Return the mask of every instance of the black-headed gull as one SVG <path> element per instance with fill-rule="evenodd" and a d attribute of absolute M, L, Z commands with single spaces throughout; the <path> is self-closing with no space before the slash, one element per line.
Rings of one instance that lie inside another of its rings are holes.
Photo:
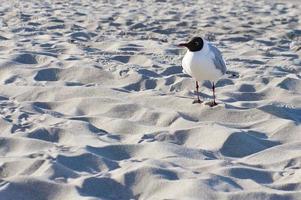
<path fill-rule="evenodd" d="M 200 37 L 195 37 L 187 43 L 182 43 L 178 45 L 181 47 L 185 47 L 188 49 L 182 61 L 183 72 L 189 75 L 196 80 L 196 86 L 197 100 L 192 103 L 202 103 L 199 97 L 199 86 L 198 82 L 208 80 L 212 82 L 213 98 L 213 102 L 210 103 L 210 106 L 214 106 L 217 105 L 215 98 L 215 84 L 218 79 L 226 73 L 226 65 L 220 51 L 214 46 L 210 43 Z"/>

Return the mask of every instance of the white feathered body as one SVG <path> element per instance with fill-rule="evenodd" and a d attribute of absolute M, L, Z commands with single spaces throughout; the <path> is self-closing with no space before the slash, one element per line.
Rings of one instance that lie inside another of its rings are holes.
<path fill-rule="evenodd" d="M 182 61 L 182 65 L 184 73 L 186 73 L 192 77 L 197 81 L 201 81 L 208 80 L 214 82 L 216 82 L 223 74 L 223 72 L 216 67 L 214 61 L 216 55 L 211 51 L 208 45 L 208 42 L 204 40 L 204 45 L 201 51 L 192 52 L 188 50 L 185 55 Z"/>

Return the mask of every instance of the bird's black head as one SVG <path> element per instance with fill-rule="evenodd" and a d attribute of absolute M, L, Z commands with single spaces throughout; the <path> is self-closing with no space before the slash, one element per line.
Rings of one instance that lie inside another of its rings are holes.
<path fill-rule="evenodd" d="M 193 39 L 187 43 L 182 43 L 178 45 L 181 47 L 187 47 L 190 51 L 194 52 L 199 51 L 203 48 L 204 44 L 204 42 L 202 38 L 200 37 L 193 37 L 195 38 L 191 38 Z"/>

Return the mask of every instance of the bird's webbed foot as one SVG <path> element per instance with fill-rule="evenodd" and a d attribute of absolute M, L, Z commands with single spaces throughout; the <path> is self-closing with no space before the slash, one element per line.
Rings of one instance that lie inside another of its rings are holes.
<path fill-rule="evenodd" d="M 193 104 L 199 103 L 200 104 L 204 102 L 199 99 L 195 99 L 192 103 Z"/>
<path fill-rule="evenodd" d="M 217 106 L 218 104 L 214 101 L 210 102 L 207 104 L 211 107 Z"/>

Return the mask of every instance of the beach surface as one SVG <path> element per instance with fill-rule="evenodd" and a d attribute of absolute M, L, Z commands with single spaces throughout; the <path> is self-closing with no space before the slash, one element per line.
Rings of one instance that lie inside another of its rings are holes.
<path fill-rule="evenodd" d="M 0 200 L 131 200 L 195 199 L 214 200 L 218 199 L 245 200 L 301 200 L 301 1 L 260 0 L 256 1 L 226 1 L 134 0 L 95 1 L 91 0 L 35 1 L 0 1 Z M 201 83 L 200 94 L 204 104 L 193 104 L 195 81 L 182 72 L 181 61 L 186 49 L 178 48 L 178 43 L 187 41 L 195 36 L 202 36 L 220 49 L 228 66 L 228 73 L 216 83 L 217 107 L 207 106 L 212 99 L 211 83 L 207 82 Z"/>

